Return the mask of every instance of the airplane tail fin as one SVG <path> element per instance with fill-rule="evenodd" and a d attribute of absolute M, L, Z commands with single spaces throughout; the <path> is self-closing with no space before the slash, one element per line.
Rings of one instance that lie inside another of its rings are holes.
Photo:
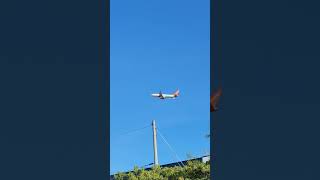
<path fill-rule="evenodd" d="M 179 88 L 174 94 L 175 97 L 179 96 L 180 94 Z"/>

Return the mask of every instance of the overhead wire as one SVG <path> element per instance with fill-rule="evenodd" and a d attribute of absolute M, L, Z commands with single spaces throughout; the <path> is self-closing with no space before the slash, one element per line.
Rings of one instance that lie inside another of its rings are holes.
<path fill-rule="evenodd" d="M 174 158 L 178 161 L 178 164 L 180 167 L 185 166 L 185 165 L 181 159 L 173 148 L 169 143 L 162 133 L 160 131 L 158 127 L 157 126 L 156 130 L 160 136 L 163 142 L 167 145 L 169 149 L 173 154 Z M 121 136 L 123 136 L 133 133 L 143 130 L 151 126 L 152 125 L 148 125 L 143 127 L 135 129 L 134 129 L 118 135 L 115 137 L 117 138 Z M 152 164 L 147 164 L 149 165 L 153 164 L 151 163 Z"/>
<path fill-rule="evenodd" d="M 151 126 L 152 125 L 149 125 L 139 128 L 131 130 L 121 134 L 117 135 L 117 137 L 123 136 L 126 135 L 136 132 L 140 131 L 147 128 Z"/>
<path fill-rule="evenodd" d="M 184 164 L 178 155 L 172 147 L 168 142 L 166 139 L 159 130 L 159 128 L 157 128 L 157 132 L 158 132 L 160 136 L 163 140 L 165 143 L 174 154 L 178 161 L 178 163 L 180 167 L 181 165 L 179 163 L 183 164 L 182 165 L 182 166 L 186 166 Z"/>

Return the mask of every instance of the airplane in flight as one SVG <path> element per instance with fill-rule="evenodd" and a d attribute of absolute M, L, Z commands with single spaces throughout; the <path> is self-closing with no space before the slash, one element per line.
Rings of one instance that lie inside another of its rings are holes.
<path fill-rule="evenodd" d="M 210 112 L 214 112 L 218 110 L 218 109 L 217 105 L 220 97 L 222 93 L 222 91 L 220 87 L 219 89 L 212 94 L 210 98 Z"/>
<path fill-rule="evenodd" d="M 159 93 L 151 94 L 153 97 L 157 97 L 161 99 L 173 99 L 177 98 L 180 94 L 180 91 L 178 90 L 172 94 L 164 94 L 160 91 Z"/>

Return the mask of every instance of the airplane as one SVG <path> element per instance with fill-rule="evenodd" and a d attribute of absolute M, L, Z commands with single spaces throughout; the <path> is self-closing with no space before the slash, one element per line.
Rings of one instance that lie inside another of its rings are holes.
<path fill-rule="evenodd" d="M 214 112 L 218 110 L 217 104 L 218 104 L 220 96 L 221 96 L 222 92 L 221 88 L 220 88 L 212 94 L 210 98 L 210 112 Z"/>
<path fill-rule="evenodd" d="M 157 97 L 161 99 L 174 99 L 180 95 L 180 91 L 178 90 L 172 94 L 164 94 L 160 91 L 159 93 L 151 94 L 153 97 Z"/>

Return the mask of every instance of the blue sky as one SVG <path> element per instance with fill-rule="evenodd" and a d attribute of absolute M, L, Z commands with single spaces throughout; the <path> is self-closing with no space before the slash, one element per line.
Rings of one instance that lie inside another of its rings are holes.
<path fill-rule="evenodd" d="M 111 0 L 110 26 L 111 30 L 110 39 L 111 52 L 110 61 L 111 80 L 110 84 L 111 92 L 110 102 L 111 114 L 110 143 L 111 173 L 133 169 L 134 165 L 142 166 L 153 162 L 153 154 L 151 121 L 155 119 L 160 131 L 177 153 L 181 159 L 186 159 L 188 154 L 195 156 L 200 156 L 210 151 L 210 141 L 204 137 L 209 132 L 210 126 L 209 98 L 210 92 L 210 28 L 210 17 L 209 0 L 198 1 L 184 0 L 171 1 L 167 0 L 158 1 L 142 0 L 133 1 L 129 0 Z M 158 135 L 158 147 L 159 163 L 163 164 L 177 161 L 168 147 Z M 151 97 L 150 94 L 159 92 L 168 93 L 174 92 L 179 87 L 182 96 L 174 100 L 161 100 Z M 148 125 L 151 127 L 125 135 L 122 134 Z"/>

